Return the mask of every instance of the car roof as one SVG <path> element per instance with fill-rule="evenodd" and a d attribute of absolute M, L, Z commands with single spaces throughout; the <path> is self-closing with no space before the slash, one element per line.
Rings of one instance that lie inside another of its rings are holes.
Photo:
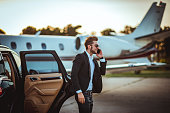
<path fill-rule="evenodd" d="M 7 51 L 11 52 L 15 60 L 18 67 L 22 66 L 21 65 L 21 61 L 19 56 L 16 52 L 12 50 L 8 47 L 3 45 L 0 45 L 0 52 L 3 51 Z"/>

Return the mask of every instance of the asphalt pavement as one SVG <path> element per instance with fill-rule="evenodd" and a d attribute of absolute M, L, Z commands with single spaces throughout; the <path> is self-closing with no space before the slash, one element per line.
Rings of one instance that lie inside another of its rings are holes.
<path fill-rule="evenodd" d="M 166 78 L 149 78 L 125 77 L 121 77 L 107 78 L 103 77 L 103 89 L 102 93 L 98 94 L 94 94 L 93 97 L 94 102 L 93 113 L 170 113 L 170 79 Z M 60 113 L 78 113 L 78 107 L 74 97 L 70 97 L 64 104 L 61 109 Z"/>

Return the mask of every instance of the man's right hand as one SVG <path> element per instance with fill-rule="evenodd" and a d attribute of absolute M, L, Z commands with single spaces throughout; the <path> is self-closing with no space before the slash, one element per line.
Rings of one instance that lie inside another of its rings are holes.
<path fill-rule="evenodd" d="M 79 93 L 78 94 L 78 101 L 83 104 L 85 103 L 85 99 L 83 93 L 81 92 Z"/>

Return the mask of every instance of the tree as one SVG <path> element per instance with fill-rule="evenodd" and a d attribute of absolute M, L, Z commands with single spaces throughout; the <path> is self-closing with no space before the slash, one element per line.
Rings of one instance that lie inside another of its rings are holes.
<path fill-rule="evenodd" d="M 41 35 L 61 35 L 61 31 L 60 28 L 57 27 L 55 28 L 51 26 L 47 26 L 47 28 L 43 28 L 38 30 L 41 31 Z"/>
<path fill-rule="evenodd" d="M 170 37 L 164 40 L 164 44 L 166 56 L 166 58 L 165 58 L 167 63 L 170 64 Z"/>
<path fill-rule="evenodd" d="M 56 27 L 55 29 L 54 27 L 53 34 L 54 35 L 61 35 L 61 31 L 60 28 Z"/>
<path fill-rule="evenodd" d="M 32 26 L 29 26 L 23 29 L 21 34 L 35 34 L 37 32 L 36 28 Z"/>
<path fill-rule="evenodd" d="M 170 64 L 170 37 L 167 38 L 163 41 L 164 45 L 163 45 L 165 49 L 164 51 L 165 53 L 165 59 L 166 63 Z M 170 26 L 164 26 L 164 27 L 161 32 L 165 31 L 169 31 L 170 30 Z"/>
<path fill-rule="evenodd" d="M 106 29 L 102 31 L 101 30 L 101 35 L 106 36 L 113 36 L 112 32 L 113 33 L 116 33 L 115 30 L 113 30 L 109 28 Z"/>
<path fill-rule="evenodd" d="M 66 26 L 66 28 L 65 26 L 63 30 L 58 27 L 55 28 L 51 26 L 47 26 L 46 28 L 43 28 L 36 30 L 36 28 L 32 26 L 29 26 L 23 29 L 21 34 L 36 34 L 37 31 L 41 31 L 41 33 L 39 34 L 44 35 L 59 35 L 72 36 L 76 36 L 78 34 L 82 34 L 77 31 L 80 27 L 81 29 L 81 25 L 73 26 L 70 24 Z"/>
<path fill-rule="evenodd" d="M 162 28 L 160 28 L 160 32 L 165 31 L 166 31 L 170 30 L 170 26 L 165 26 Z"/>
<path fill-rule="evenodd" d="M 6 32 L 4 30 L 0 29 L 0 34 L 6 34 Z"/>
<path fill-rule="evenodd" d="M 68 36 L 76 36 L 76 35 L 81 33 L 77 32 L 77 30 L 83 26 L 79 25 L 75 26 L 72 26 L 72 24 L 69 24 L 65 27 L 64 27 L 63 31 L 63 35 Z"/>
<path fill-rule="evenodd" d="M 120 31 L 120 33 L 129 34 L 133 32 L 136 28 L 137 27 L 132 27 L 128 25 L 125 26 L 123 31 Z"/>
<path fill-rule="evenodd" d="M 166 38 L 164 41 L 160 42 L 157 42 L 155 46 L 156 49 L 157 47 L 158 52 L 156 53 L 155 58 L 157 62 L 165 62 L 169 64 L 170 64 L 170 37 Z M 169 30 L 170 30 L 170 26 L 165 26 L 159 30 L 161 31 L 159 32 L 165 32 Z"/>

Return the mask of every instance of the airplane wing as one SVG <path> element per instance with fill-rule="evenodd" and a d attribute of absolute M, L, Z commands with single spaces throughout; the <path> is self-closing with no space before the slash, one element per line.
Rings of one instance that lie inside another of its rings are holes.
<path fill-rule="evenodd" d="M 144 63 L 138 63 L 134 64 L 130 63 L 128 64 L 124 64 L 112 65 L 108 65 L 106 66 L 107 72 L 112 73 L 117 73 L 131 71 L 135 71 L 147 69 L 147 66 L 146 65 L 148 64 Z M 71 71 L 71 69 L 66 69 L 66 70 L 69 74 Z"/>
<path fill-rule="evenodd" d="M 168 31 L 164 31 L 151 34 L 139 37 L 135 38 L 137 40 L 143 39 L 146 40 L 158 41 L 162 41 L 167 38 L 170 37 L 170 30 L 166 30 Z"/>
<path fill-rule="evenodd" d="M 149 63 L 133 63 L 125 64 L 111 65 L 107 65 L 106 68 L 108 73 L 117 73 L 131 71 L 140 71 L 148 68 L 149 67 L 160 67 L 168 65 L 165 63 L 159 63 L 151 62 Z"/>
<path fill-rule="evenodd" d="M 165 63 L 151 62 L 146 58 L 138 58 L 136 59 L 122 59 L 126 62 L 128 62 L 126 63 L 122 64 L 117 64 L 111 65 L 113 64 L 109 64 L 106 66 L 107 72 L 108 73 L 118 73 L 130 71 L 135 71 L 135 73 L 138 71 L 144 70 L 150 67 L 157 67 L 170 66 Z M 70 73 L 71 71 L 71 69 L 66 68 L 66 71 Z M 129 64 L 128 61 L 129 62 L 130 62 Z"/>

